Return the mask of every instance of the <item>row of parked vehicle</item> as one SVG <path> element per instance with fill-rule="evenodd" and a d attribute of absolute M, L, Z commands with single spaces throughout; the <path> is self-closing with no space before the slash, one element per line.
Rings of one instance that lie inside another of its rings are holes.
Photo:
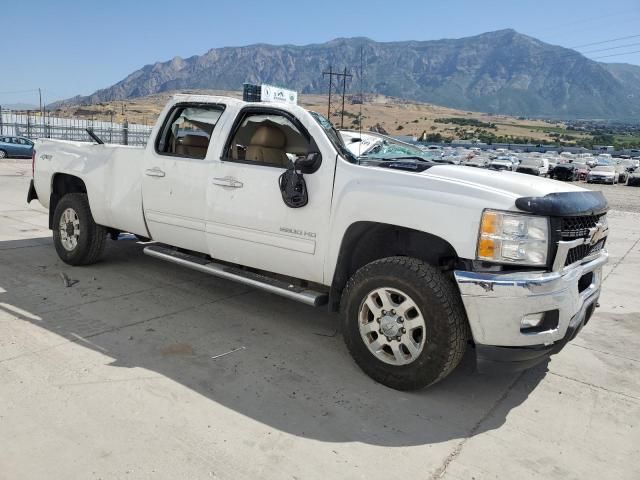
<path fill-rule="evenodd" d="M 464 155 L 463 159 L 457 163 L 469 166 L 497 170 L 504 170 L 545 177 L 565 181 L 584 181 L 590 183 L 640 185 L 640 158 L 620 157 L 613 157 L 609 154 L 594 156 L 590 154 L 573 154 L 566 152 L 559 154 L 525 153 L 508 153 L 504 151 L 482 151 L 478 149 L 463 149 L 463 152 L 456 152 L 455 156 Z M 455 157 L 443 150 L 442 158 L 450 158 Z"/>
<path fill-rule="evenodd" d="M 596 156 L 589 154 L 572 154 L 568 152 L 556 153 L 550 152 L 542 153 L 513 152 L 506 149 L 484 150 L 476 147 L 470 148 L 414 145 L 374 132 L 361 132 L 341 129 L 340 133 L 350 151 L 357 157 L 363 160 L 383 162 L 394 162 L 391 166 L 404 169 L 415 169 L 420 167 L 415 162 L 422 160 L 428 160 L 439 163 L 461 165 L 498 171 L 510 171 L 539 176 L 565 181 L 585 181 L 589 183 L 640 185 L 640 158 L 620 157 L 612 157 L 609 153 Z"/>

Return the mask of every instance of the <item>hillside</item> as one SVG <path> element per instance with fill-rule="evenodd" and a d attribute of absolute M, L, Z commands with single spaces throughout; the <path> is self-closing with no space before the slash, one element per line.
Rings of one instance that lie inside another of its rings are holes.
<path fill-rule="evenodd" d="M 361 50 L 365 63 L 362 87 L 364 91 L 467 110 L 508 114 L 519 116 L 543 116 L 559 118 L 634 118 L 640 114 L 639 76 L 640 67 L 620 64 L 605 64 L 593 61 L 572 50 L 548 44 L 512 30 L 501 30 L 471 37 L 430 41 L 378 42 L 365 38 L 346 38 L 306 46 L 260 44 L 247 46 L 211 49 L 203 55 L 174 59 L 144 66 L 116 84 L 86 97 L 75 97 L 64 102 L 68 104 L 88 104 L 146 96 L 175 90 L 194 89 L 238 90 L 243 82 L 268 83 L 286 86 L 304 93 L 327 93 L 327 82 L 321 73 L 331 65 L 338 68 L 345 66 L 355 75 L 349 87 L 352 92 L 360 89 L 359 65 Z"/>
<path fill-rule="evenodd" d="M 481 131 L 488 131 L 496 135 L 529 138 L 535 142 L 552 142 L 553 138 L 548 134 L 564 130 L 563 125 L 544 121 L 518 119 L 510 116 L 464 111 L 374 94 L 365 94 L 365 102 L 362 106 L 363 131 L 377 125 L 392 135 L 411 135 L 418 136 L 425 131 L 429 134 L 439 134 L 448 139 L 467 137 L 478 130 L 475 127 L 443 122 L 443 120 L 459 119 L 462 123 L 472 121 L 494 125 L 490 128 L 480 127 Z M 78 118 L 93 118 L 97 120 L 111 120 L 121 123 L 125 118 L 130 122 L 150 125 L 154 123 L 165 104 L 174 92 L 168 92 L 124 101 L 101 102 L 93 105 L 68 105 L 55 112 L 56 115 Z M 299 103 L 306 108 L 327 115 L 327 95 L 304 94 L 299 96 Z M 360 113 L 360 105 L 351 103 L 352 97 L 348 97 L 345 107 L 344 128 L 358 128 L 357 119 Z M 191 90 L 196 93 L 234 96 L 240 98 L 242 94 L 238 91 Z M 340 126 L 340 108 L 335 104 L 331 118 L 335 125 Z"/>

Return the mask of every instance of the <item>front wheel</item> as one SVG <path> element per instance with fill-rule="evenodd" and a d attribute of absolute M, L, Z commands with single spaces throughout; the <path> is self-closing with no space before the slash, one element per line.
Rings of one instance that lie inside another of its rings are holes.
<path fill-rule="evenodd" d="M 6 151 L 4 150 L 0 150 L 0 159 L 3 159 L 8 158 L 8 155 Z"/>
<path fill-rule="evenodd" d="M 58 255 L 65 263 L 76 266 L 93 264 L 99 260 L 105 248 L 107 232 L 106 228 L 95 223 L 90 210 L 87 194 L 74 193 L 65 195 L 57 204 L 53 217 L 53 236 L 55 248 Z"/>
<path fill-rule="evenodd" d="M 459 363 L 465 351 L 469 332 L 466 317 L 459 294 L 452 281 L 434 267 L 420 260 L 407 257 L 389 257 L 367 264 L 355 273 L 346 286 L 342 299 L 344 340 L 352 356 L 361 369 L 375 380 L 389 387 L 400 390 L 414 390 L 428 386 L 446 377 Z"/>

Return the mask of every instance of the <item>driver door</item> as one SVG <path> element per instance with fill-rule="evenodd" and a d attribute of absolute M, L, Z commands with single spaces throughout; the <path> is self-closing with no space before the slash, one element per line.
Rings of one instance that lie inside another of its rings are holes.
<path fill-rule="evenodd" d="M 301 121 L 289 113 L 272 107 L 257 106 L 244 108 L 239 114 L 228 138 L 221 159 L 213 163 L 206 226 L 210 255 L 215 258 L 264 270 L 322 283 L 323 259 L 328 239 L 322 236 L 328 229 L 333 179 L 333 159 L 329 151 L 321 153 Z M 312 152 L 319 152 L 323 157 L 316 172 L 304 175 L 308 193 L 308 204 L 300 208 L 291 208 L 284 203 L 279 186 L 279 178 L 297 157 L 303 157 Z"/>

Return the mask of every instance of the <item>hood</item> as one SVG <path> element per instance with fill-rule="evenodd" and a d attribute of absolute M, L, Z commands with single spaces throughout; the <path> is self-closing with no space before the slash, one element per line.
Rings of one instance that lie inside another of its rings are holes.
<path fill-rule="evenodd" d="M 571 184 L 566 184 L 550 179 L 507 171 L 495 171 L 462 166 L 451 166 L 440 165 L 432 167 L 420 174 L 422 175 L 445 179 L 478 188 L 491 189 L 503 195 L 513 198 L 543 196 L 551 193 L 564 192 L 583 192 L 588 190 Z"/>

